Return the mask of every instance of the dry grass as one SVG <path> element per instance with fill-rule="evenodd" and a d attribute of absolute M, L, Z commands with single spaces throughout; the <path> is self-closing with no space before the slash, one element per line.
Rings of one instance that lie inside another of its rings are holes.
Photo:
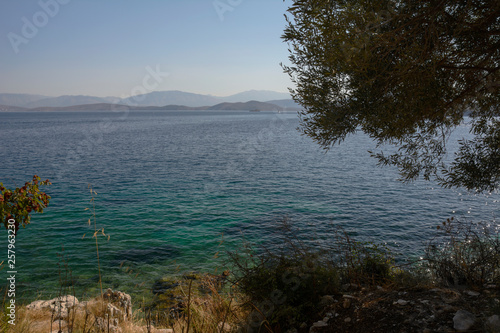
<path fill-rule="evenodd" d="M 239 302 L 231 289 L 223 292 L 220 284 L 212 278 L 205 277 L 198 283 L 207 290 L 203 294 L 189 287 L 183 291 L 185 298 L 184 308 L 180 315 L 174 318 L 160 313 L 146 313 L 140 309 L 135 311 L 132 319 L 118 322 L 122 333 L 156 333 L 154 326 L 158 328 L 170 328 L 175 333 L 182 333 L 233 332 L 246 316 L 246 312 L 239 306 Z M 96 329 L 96 322 L 108 317 L 107 302 L 98 298 L 89 301 L 80 303 L 69 311 L 67 320 L 54 319 L 54 313 L 47 309 L 27 309 L 25 305 L 16 310 L 16 325 L 9 325 L 6 318 L 2 319 L 2 333 L 26 333 L 57 332 L 61 328 L 63 333 L 83 333 L 112 332 L 104 319 L 104 331 Z"/>
<path fill-rule="evenodd" d="M 142 315 L 147 326 L 153 326 L 172 329 L 174 333 L 179 332 L 205 333 L 208 332 L 230 332 L 235 330 L 235 328 L 241 324 L 246 316 L 246 313 L 241 306 L 240 296 L 234 292 L 234 288 L 230 287 L 224 287 L 218 279 L 210 275 L 206 275 L 196 280 L 192 280 L 180 286 L 178 293 L 184 298 L 181 307 L 182 311 L 169 313 L 160 307 L 146 312 Z"/>
<path fill-rule="evenodd" d="M 186 315 L 176 319 L 171 327 L 176 332 L 191 332 L 195 333 L 210 332 L 229 332 L 241 323 L 245 317 L 245 311 L 239 306 L 240 302 L 233 290 L 222 292 L 220 286 L 214 279 L 205 278 L 202 283 L 209 291 L 207 294 L 191 298 L 187 296 L 188 302 L 186 305 L 187 309 Z"/>

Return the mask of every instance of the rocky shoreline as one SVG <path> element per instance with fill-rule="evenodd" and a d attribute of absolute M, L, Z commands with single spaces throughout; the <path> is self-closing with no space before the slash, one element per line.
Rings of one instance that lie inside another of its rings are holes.
<path fill-rule="evenodd" d="M 481 290 L 475 290 L 455 288 L 427 288 L 393 289 L 381 287 L 363 287 L 352 283 L 343 287 L 344 292 L 334 295 L 326 295 L 321 298 L 321 312 L 308 323 L 297 323 L 297 327 L 287 330 L 286 333 L 319 332 L 413 332 L 429 333 L 434 332 L 477 332 L 500 333 L 500 292 L 497 286 L 491 285 Z M 173 333 L 172 328 L 154 328 L 152 324 L 146 325 L 142 322 L 133 321 L 132 300 L 129 294 L 108 289 L 102 297 L 80 302 L 72 295 L 58 297 L 47 301 L 37 300 L 26 306 L 26 311 L 44 313 L 38 320 L 31 323 L 31 332 L 68 332 L 68 328 L 75 317 L 92 317 L 88 324 L 93 326 L 99 331 L 114 333 L 136 332 Z M 224 325 L 221 332 L 248 332 L 243 321 L 239 326 Z"/>
<path fill-rule="evenodd" d="M 90 319 L 87 326 L 93 326 L 99 331 L 114 333 L 121 333 L 120 323 L 133 320 L 132 313 L 132 300 L 131 296 L 122 292 L 108 289 L 103 294 L 102 299 L 100 296 L 90 300 L 79 302 L 75 296 L 71 295 L 60 296 L 50 300 L 38 300 L 33 302 L 26 306 L 26 311 L 50 314 L 50 318 L 43 317 L 39 320 L 31 323 L 31 330 L 34 332 L 49 332 L 53 333 L 66 332 L 76 317 L 81 316 Z M 157 331 L 164 333 L 169 331 Z"/>
<path fill-rule="evenodd" d="M 356 285 L 350 285 L 343 294 L 323 296 L 322 300 L 324 304 L 323 311 L 319 314 L 324 319 L 316 321 L 308 332 L 420 332 L 424 333 L 439 332 L 483 332 L 496 333 L 500 332 L 500 312 L 499 289 L 494 285 L 479 291 L 455 288 L 426 288 L 396 289 L 390 290 L 379 286 L 375 288 L 363 288 Z M 300 332 L 300 329 L 288 332 Z"/>

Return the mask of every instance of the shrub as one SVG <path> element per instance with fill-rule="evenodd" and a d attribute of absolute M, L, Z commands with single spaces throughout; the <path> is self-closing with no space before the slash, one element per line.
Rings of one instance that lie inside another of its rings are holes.
<path fill-rule="evenodd" d="M 343 278 L 345 282 L 370 285 L 386 283 L 392 280 L 394 271 L 394 260 L 389 249 L 386 245 L 379 244 L 375 244 L 371 242 L 360 242 L 352 239 L 345 230 L 338 228 L 336 231 L 336 239 L 329 250 L 334 254 L 337 264 L 342 268 Z"/>
<path fill-rule="evenodd" d="M 248 245 L 242 253 L 228 253 L 233 263 L 234 282 L 247 297 L 246 305 L 254 311 L 246 324 L 255 327 L 264 327 L 270 332 L 278 332 L 290 327 L 297 326 L 304 322 L 310 322 L 321 309 L 320 301 L 322 296 L 340 293 L 342 282 L 369 284 L 383 282 L 391 278 L 393 262 L 386 247 L 352 240 L 344 230 L 337 228 L 334 232 L 330 244 L 312 242 L 308 244 L 298 235 L 298 230 L 292 228 L 286 218 L 280 222 L 284 246 L 258 251 Z"/>
<path fill-rule="evenodd" d="M 23 187 L 12 190 L 5 188 L 1 182 L 0 185 L 0 218 L 7 230 L 9 223 L 8 224 L 9 219 L 15 219 L 15 229 L 16 233 L 20 226 L 26 227 L 25 226 L 30 223 L 32 212 L 43 213 L 43 209 L 49 205 L 50 196 L 39 190 L 39 186 L 51 185 L 50 180 L 41 181 L 40 177 L 34 174 L 32 182 L 26 182 Z"/>
<path fill-rule="evenodd" d="M 487 284 L 493 283 L 497 284 L 500 283 L 500 241 L 498 228 L 494 225 L 481 222 L 476 224 L 469 221 L 459 221 L 453 218 L 449 218 L 437 228 L 444 233 L 441 238 L 436 238 L 430 241 L 426 248 L 424 260 L 424 266 L 438 283 L 443 283 L 447 285 L 468 285 L 474 287 L 481 287 Z"/>

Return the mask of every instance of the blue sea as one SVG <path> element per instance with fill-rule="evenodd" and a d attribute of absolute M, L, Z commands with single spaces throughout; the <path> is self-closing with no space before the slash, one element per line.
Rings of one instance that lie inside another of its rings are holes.
<path fill-rule="evenodd" d="M 279 221 L 287 217 L 303 238 L 327 242 L 332 240 L 335 226 L 342 226 L 357 240 L 386 244 L 403 258 L 419 257 L 426 242 L 436 235 L 436 226 L 451 216 L 498 223 L 500 194 L 470 194 L 461 190 L 442 189 L 433 182 L 417 181 L 406 185 L 398 180 L 398 171 L 391 167 L 379 167 L 367 151 L 375 148 L 374 142 L 360 132 L 326 152 L 298 131 L 299 121 L 296 113 L 213 111 L 148 111 L 90 112 L 0 112 L 0 181 L 8 187 L 21 186 L 35 174 L 54 183 L 45 189 L 53 198 L 43 214 L 33 215 L 31 224 L 18 232 L 16 243 L 17 294 L 26 300 L 57 294 L 61 285 L 60 276 L 71 270 L 77 295 L 96 293 L 98 274 L 93 209 L 97 228 L 104 231 L 98 238 L 100 264 L 105 288 L 109 287 L 131 293 L 147 295 L 154 281 L 160 278 L 189 271 L 214 272 L 226 269 L 226 251 L 239 251 L 246 242 L 271 247 L 280 243 Z M 7 233 L 0 240 L 0 261 L 7 259 Z M 465 123 L 454 132 L 454 139 L 469 137 L 468 127 Z M 1 281 L 6 281 L 7 271 L 5 267 L 0 271 Z M 89 184 L 97 194 L 91 195 Z"/>

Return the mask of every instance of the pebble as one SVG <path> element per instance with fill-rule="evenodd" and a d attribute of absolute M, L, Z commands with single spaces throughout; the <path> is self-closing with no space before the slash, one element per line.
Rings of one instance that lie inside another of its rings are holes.
<path fill-rule="evenodd" d="M 321 332 L 321 328 L 328 327 L 328 324 L 322 321 L 317 321 L 319 322 L 312 323 L 314 324 L 310 327 L 309 332 L 318 332 L 318 330 L 319 328 Z"/>
<path fill-rule="evenodd" d="M 330 295 L 324 295 L 320 300 L 320 305 L 322 306 L 326 306 L 334 303 L 335 301 L 334 297 Z"/>
<path fill-rule="evenodd" d="M 393 305 L 401 305 L 403 306 L 408 304 L 408 301 L 401 299 L 400 298 L 397 302 L 393 302 Z"/>
<path fill-rule="evenodd" d="M 465 292 L 466 294 L 470 296 L 475 296 L 473 297 L 478 296 L 481 294 L 478 292 L 469 290 Z"/>
<path fill-rule="evenodd" d="M 351 322 L 351 318 L 349 317 L 348 317 L 344 319 L 344 322 L 348 323 Z"/>
<path fill-rule="evenodd" d="M 313 322 L 313 327 L 326 327 L 329 325 L 326 322 L 322 321 L 318 321 L 314 323 Z"/>

